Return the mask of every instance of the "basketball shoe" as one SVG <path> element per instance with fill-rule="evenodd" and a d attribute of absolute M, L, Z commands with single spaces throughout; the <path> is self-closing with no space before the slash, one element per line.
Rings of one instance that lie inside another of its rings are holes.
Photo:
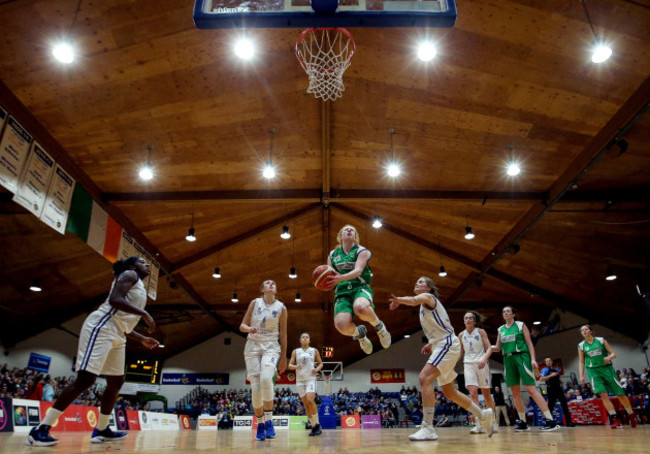
<path fill-rule="evenodd" d="M 381 344 L 384 349 L 386 349 L 390 347 L 392 341 L 391 336 L 383 322 L 380 322 L 381 326 L 381 328 L 376 331 L 377 334 L 379 338 Z"/>
<path fill-rule="evenodd" d="M 546 421 L 545 425 L 538 430 L 546 432 L 553 431 L 560 429 L 560 425 L 559 425 L 553 420 L 546 420 Z"/>
<path fill-rule="evenodd" d="M 611 429 L 618 429 L 618 428 L 622 429 L 623 427 L 621 422 L 618 416 L 610 416 L 610 425 Z"/>
<path fill-rule="evenodd" d="M 474 427 L 470 430 L 470 434 L 480 434 L 485 433 L 485 429 L 481 424 L 477 422 Z"/>
<path fill-rule="evenodd" d="M 434 428 L 430 425 L 425 422 L 423 422 L 420 429 L 415 433 L 408 436 L 411 441 L 424 441 L 437 440 L 438 436 Z"/>
<path fill-rule="evenodd" d="M 318 436 L 322 434 L 321 424 L 317 424 L 313 426 L 312 430 L 309 435 L 310 436 Z"/>
<path fill-rule="evenodd" d="M 494 411 L 490 408 L 482 410 L 481 415 L 478 422 L 485 430 L 487 430 L 488 437 L 492 436 L 494 432 L 493 428 L 494 426 Z"/>
<path fill-rule="evenodd" d="M 51 426 L 41 424 L 39 426 L 32 428 L 30 432 L 25 441 L 25 445 L 32 446 L 44 447 L 53 446 L 59 443 L 59 440 L 54 438 L 49 435 L 49 431 Z"/>
<path fill-rule="evenodd" d="M 258 422 L 256 438 L 257 440 L 264 441 L 266 438 L 266 434 L 265 425 L 264 423 L 260 423 Z"/>
<path fill-rule="evenodd" d="M 274 428 L 273 422 L 271 421 L 266 421 L 264 425 L 265 425 L 266 431 L 266 437 L 267 439 L 271 439 L 276 438 L 276 434 Z"/>
<path fill-rule="evenodd" d="M 520 432 L 529 431 L 530 429 L 526 421 L 517 420 L 515 424 L 515 428 L 514 431 L 516 432 Z"/>
<path fill-rule="evenodd" d="M 362 350 L 369 356 L 373 351 L 373 346 L 371 341 L 367 337 L 367 328 L 363 325 L 359 325 L 357 328 L 359 335 L 352 338 L 358 340 Z"/>
<path fill-rule="evenodd" d="M 91 443 L 97 443 L 112 442 L 121 440 L 127 437 L 129 435 L 125 432 L 116 432 L 112 431 L 108 426 L 107 428 L 101 431 L 96 428 L 93 431 L 91 438 Z"/>
<path fill-rule="evenodd" d="M 635 411 L 629 416 L 630 427 L 634 428 L 637 426 L 638 422 Z"/>

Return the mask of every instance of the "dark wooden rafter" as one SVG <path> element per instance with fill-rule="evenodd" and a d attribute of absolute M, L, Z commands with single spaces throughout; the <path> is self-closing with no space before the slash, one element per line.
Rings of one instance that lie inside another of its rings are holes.
<path fill-rule="evenodd" d="M 319 204 L 312 203 L 299 209 L 274 219 L 253 229 L 202 250 L 186 258 L 175 263 L 171 267 L 174 274 L 180 270 L 219 251 L 253 237 L 262 232 L 282 224 L 288 219 L 293 219 L 301 216 L 317 208 Z"/>
<path fill-rule="evenodd" d="M 209 305 L 201 296 L 189 283 L 181 274 L 177 273 L 172 275 L 174 279 L 179 285 L 182 290 L 186 292 L 191 299 L 197 304 L 220 325 L 223 329 L 227 330 L 231 329 L 230 325 L 218 315 L 212 311 Z"/>

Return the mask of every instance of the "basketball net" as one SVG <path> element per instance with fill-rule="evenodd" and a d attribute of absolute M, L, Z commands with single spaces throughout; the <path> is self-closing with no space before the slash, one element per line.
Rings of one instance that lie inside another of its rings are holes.
<path fill-rule="evenodd" d="M 356 48 L 352 35 L 345 28 L 308 28 L 302 32 L 296 44 L 296 55 L 301 65 L 309 77 L 309 86 L 306 93 L 312 93 L 316 98 L 320 98 L 326 101 L 334 101 L 341 96 L 345 88 L 342 79 L 345 70 L 349 67 Z"/>

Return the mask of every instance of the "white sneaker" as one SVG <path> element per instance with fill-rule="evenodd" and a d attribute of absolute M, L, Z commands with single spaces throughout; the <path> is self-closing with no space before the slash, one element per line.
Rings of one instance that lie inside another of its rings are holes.
<path fill-rule="evenodd" d="M 368 355 L 370 355 L 373 351 L 373 345 L 371 341 L 365 336 L 363 337 L 358 339 L 360 345 L 362 350 Z"/>
<path fill-rule="evenodd" d="M 492 431 L 493 433 L 497 433 L 499 429 L 499 424 L 496 422 L 494 422 L 492 426 Z"/>
<path fill-rule="evenodd" d="M 386 328 L 382 321 L 382 329 L 378 330 L 377 333 L 378 336 L 381 344 L 384 349 L 386 349 L 390 347 L 392 341 L 391 336 L 387 329 Z"/>
<path fill-rule="evenodd" d="M 438 435 L 433 427 L 424 422 L 423 421 L 421 428 L 415 433 L 408 436 L 411 441 L 430 441 L 438 439 Z"/>
<path fill-rule="evenodd" d="M 484 427 L 479 423 L 478 423 L 470 430 L 470 434 L 481 434 L 486 432 Z"/>
<path fill-rule="evenodd" d="M 482 410 L 481 415 L 479 418 L 480 425 L 487 429 L 488 437 L 492 436 L 494 432 L 494 414 L 492 408 L 487 408 L 489 409 Z"/>

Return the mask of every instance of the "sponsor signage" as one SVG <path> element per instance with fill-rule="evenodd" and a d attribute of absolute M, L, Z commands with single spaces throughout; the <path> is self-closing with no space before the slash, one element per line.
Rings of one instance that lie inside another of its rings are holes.
<path fill-rule="evenodd" d="M 13 432 L 13 427 L 12 406 L 11 399 L 7 398 L 0 398 L 0 432 Z"/>
<path fill-rule="evenodd" d="M 134 410 L 126 410 L 127 418 L 130 431 L 131 430 L 141 430 L 140 425 L 140 423 L 139 412 Z"/>
<path fill-rule="evenodd" d="M 252 416 L 235 416 L 233 420 L 233 430 L 249 430 L 257 428 L 256 418 Z"/>
<path fill-rule="evenodd" d="M 405 383 L 405 369 L 370 369 L 371 383 Z"/>
<path fill-rule="evenodd" d="M 359 429 L 360 427 L 360 422 L 359 415 L 342 415 L 341 418 L 341 428 L 344 429 Z"/>
<path fill-rule="evenodd" d="M 290 416 L 289 419 L 289 430 L 300 430 L 304 431 L 308 420 L 309 419 L 305 416 Z"/>
<path fill-rule="evenodd" d="M 146 412 L 142 411 L 138 411 L 139 417 L 140 426 L 140 430 L 152 430 L 152 426 L 151 421 L 149 417 Z"/>
<path fill-rule="evenodd" d="M 30 429 L 40 423 L 40 402 L 38 401 L 22 399 L 12 399 L 12 412 L 14 431 L 17 432 L 29 432 Z"/>
<path fill-rule="evenodd" d="M 115 418 L 117 429 L 120 431 L 129 430 L 129 423 L 127 415 L 126 410 L 122 409 L 119 409 L 115 410 Z"/>
<path fill-rule="evenodd" d="M 362 429 L 381 429 L 381 420 L 379 415 L 363 415 L 361 418 Z"/>
<path fill-rule="evenodd" d="M 197 429 L 205 431 L 217 431 L 218 427 L 218 422 L 216 416 L 204 415 L 199 415 L 197 423 Z M 187 422 L 189 426 L 189 418 Z M 187 416 L 186 414 L 182 416 Z"/>
<path fill-rule="evenodd" d="M 162 382 L 163 385 L 229 385 L 229 373 L 163 373 Z"/>
<path fill-rule="evenodd" d="M 179 415 L 179 421 L 181 429 L 186 430 L 190 430 L 191 428 L 190 420 L 188 415 Z"/>
<path fill-rule="evenodd" d="M 27 368 L 38 372 L 47 373 L 49 370 L 49 366 L 51 361 L 51 357 L 34 353 L 31 353 L 28 363 Z"/>
<path fill-rule="evenodd" d="M 97 407 L 77 405 L 69 405 L 52 428 L 51 431 L 57 431 L 80 432 L 91 431 L 97 426 L 99 411 Z M 40 402 L 40 414 L 45 415 L 48 409 L 52 406 L 53 402 Z"/>

